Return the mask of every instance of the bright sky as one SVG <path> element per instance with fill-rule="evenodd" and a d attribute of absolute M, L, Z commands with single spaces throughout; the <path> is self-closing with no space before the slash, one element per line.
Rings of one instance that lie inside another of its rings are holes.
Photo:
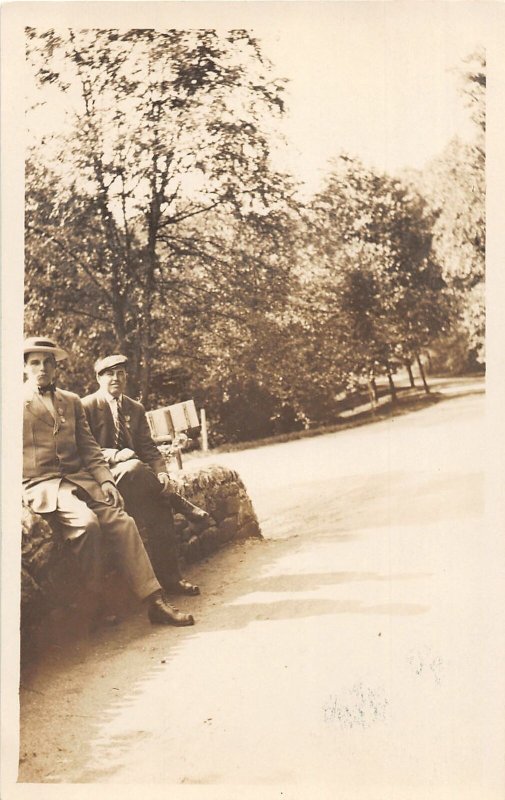
<path fill-rule="evenodd" d="M 263 33 L 258 23 L 257 30 L 279 74 L 289 77 L 289 115 L 283 126 L 290 143 L 288 164 L 315 189 L 328 158 L 344 150 L 380 168 L 393 171 L 405 167 L 420 167 L 440 152 L 455 134 L 471 135 L 469 116 L 458 88 L 458 78 L 453 69 L 486 38 L 485 5 L 460 3 L 393 3 L 347 2 L 343 3 L 289 3 L 289 14 L 280 11 L 270 18 L 270 30 Z"/>
<path fill-rule="evenodd" d="M 472 133 L 468 112 L 458 89 L 457 69 L 463 58 L 485 43 L 492 25 L 492 3 L 481 2 L 365 1 L 358 2 L 282 2 L 156 3 L 156 16 L 149 12 L 151 3 L 126 4 L 137 13 L 131 27 L 215 27 L 226 30 L 235 27 L 248 27 L 262 42 L 264 52 L 274 64 L 274 76 L 288 78 L 287 113 L 281 127 L 288 142 L 278 157 L 278 166 L 287 169 L 307 184 L 307 193 L 317 190 L 329 158 L 343 151 L 360 157 L 368 164 L 390 171 L 408 167 L 420 167 L 439 153 L 456 133 L 466 138 Z M 124 16 L 114 24 L 126 28 Z"/>

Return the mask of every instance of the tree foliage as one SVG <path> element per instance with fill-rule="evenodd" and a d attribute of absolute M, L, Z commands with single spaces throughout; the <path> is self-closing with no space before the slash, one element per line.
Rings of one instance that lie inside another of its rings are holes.
<path fill-rule="evenodd" d="M 66 120 L 54 133 L 41 135 L 35 123 L 26 166 L 26 333 L 52 334 L 75 354 L 65 376 L 73 390 L 84 393 L 93 388 L 92 361 L 115 348 L 130 356 L 131 391 L 151 405 L 164 405 L 190 396 L 207 408 L 215 441 L 255 438 L 312 423 L 334 421 L 339 398 L 364 382 L 385 374 L 394 390 L 392 375 L 399 365 L 409 365 L 439 337 L 454 337 L 454 313 L 476 352 L 482 352 L 485 239 L 484 196 L 485 66 L 480 54 L 470 61 L 462 80 L 477 128 L 473 143 L 452 142 L 424 174 L 397 178 L 367 167 L 356 158 L 343 155 L 331 162 L 323 189 L 304 206 L 297 198 L 295 180 L 274 170 L 270 157 L 277 117 L 282 114 L 284 81 L 276 80 L 255 39 L 247 32 L 129 30 L 27 31 L 28 53 L 42 102 L 66 108 Z"/>
<path fill-rule="evenodd" d="M 466 67 L 461 73 L 462 90 L 470 108 L 475 127 L 474 138 L 468 142 L 455 139 L 449 143 L 441 155 L 432 162 L 418 179 L 418 184 L 429 201 L 436 219 L 433 228 L 434 250 L 443 270 L 444 278 L 450 287 L 458 304 L 460 324 L 472 355 L 483 363 L 485 359 L 485 254 L 486 230 L 485 201 L 486 197 L 485 168 L 485 117 L 486 61 L 483 51 L 477 51 L 465 60 Z"/>
<path fill-rule="evenodd" d="M 168 325 L 174 322 L 187 298 L 202 290 L 202 303 L 219 293 L 223 281 L 223 240 L 206 234 L 205 225 L 192 224 L 214 212 L 245 223 L 246 229 L 257 228 L 269 213 L 282 205 L 290 190 L 283 176 L 276 174 L 269 164 L 269 119 L 283 110 L 283 83 L 270 78 L 270 66 L 262 57 L 257 42 L 245 31 L 232 31 L 224 36 L 213 31 L 96 30 L 59 32 L 30 30 L 28 50 L 41 86 L 49 84 L 66 96 L 73 113 L 57 160 L 52 160 L 50 174 L 39 145 L 38 156 L 43 166 L 28 164 L 28 206 L 27 289 L 31 294 L 31 277 L 41 277 L 36 265 L 47 259 L 41 248 L 61 252 L 51 269 L 53 286 L 59 287 L 62 304 L 67 291 L 69 303 L 66 313 L 82 319 L 94 313 L 96 327 L 130 356 L 141 395 L 146 399 L 150 389 L 150 363 Z"/>
<path fill-rule="evenodd" d="M 449 308 L 440 269 L 432 254 L 432 217 L 421 196 L 399 180 L 367 168 L 358 160 L 344 156 L 334 162 L 324 190 L 315 198 L 310 211 L 309 251 L 313 262 L 312 296 L 317 299 L 320 314 L 326 318 L 325 335 L 339 342 L 334 364 L 339 379 L 344 373 L 353 378 L 389 374 L 398 363 L 410 362 L 448 322 Z"/>

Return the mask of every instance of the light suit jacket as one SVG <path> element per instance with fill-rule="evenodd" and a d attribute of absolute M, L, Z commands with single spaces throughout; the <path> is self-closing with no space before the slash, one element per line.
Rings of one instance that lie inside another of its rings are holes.
<path fill-rule="evenodd" d="M 37 392 L 25 384 L 24 389 L 23 422 L 23 478 L 24 500 L 37 512 L 51 512 L 56 509 L 58 488 L 63 477 L 85 490 L 93 498 L 103 502 L 105 498 L 100 484 L 106 481 L 114 481 L 112 474 L 98 446 L 89 429 L 80 399 L 76 394 L 56 388 L 53 400 L 56 414 L 56 421 L 47 409 Z"/>
<path fill-rule="evenodd" d="M 122 408 L 128 430 L 130 441 L 127 446 L 134 451 L 139 460 L 151 467 L 155 473 L 166 472 L 166 464 L 152 438 L 143 405 L 123 394 Z M 104 455 L 110 465 L 115 464 L 115 457 L 118 451 L 115 445 L 116 434 L 114 420 L 109 404 L 104 394 L 100 390 L 83 398 L 82 402 L 90 429 L 101 448 Z"/>

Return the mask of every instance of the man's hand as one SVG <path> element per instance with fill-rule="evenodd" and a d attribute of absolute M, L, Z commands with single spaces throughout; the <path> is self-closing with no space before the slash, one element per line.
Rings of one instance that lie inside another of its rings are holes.
<path fill-rule="evenodd" d="M 124 462 L 131 459 L 136 458 L 136 455 L 134 451 L 128 448 L 123 448 L 116 453 L 114 459 L 116 463 Z"/>
<path fill-rule="evenodd" d="M 100 485 L 106 498 L 106 502 L 111 505 L 115 506 L 119 508 L 124 509 L 124 502 L 122 497 L 115 484 L 110 481 L 105 482 Z"/>
<path fill-rule="evenodd" d="M 164 494 L 172 494 L 175 490 L 175 486 L 172 480 L 169 475 L 165 472 L 157 473 L 157 478 L 163 487 L 162 492 Z"/>

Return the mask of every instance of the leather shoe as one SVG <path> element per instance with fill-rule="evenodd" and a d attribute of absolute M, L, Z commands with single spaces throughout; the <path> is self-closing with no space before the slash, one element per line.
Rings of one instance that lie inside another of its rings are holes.
<path fill-rule="evenodd" d="M 149 603 L 148 614 L 148 618 L 152 624 L 159 624 L 179 626 L 187 626 L 194 625 L 194 617 L 190 614 L 184 614 L 164 601 L 162 597 L 156 597 Z"/>
<path fill-rule="evenodd" d="M 171 505 L 174 512 L 182 514 L 190 521 L 200 523 L 206 522 L 210 519 L 210 515 L 204 510 L 195 505 L 179 494 L 172 494 L 170 497 Z"/>
<path fill-rule="evenodd" d="M 167 593 L 174 594 L 178 594 L 195 596 L 200 594 L 200 590 L 198 586 L 193 584 L 186 580 L 182 579 L 177 582 L 173 584 L 169 584 L 166 588 Z"/>

